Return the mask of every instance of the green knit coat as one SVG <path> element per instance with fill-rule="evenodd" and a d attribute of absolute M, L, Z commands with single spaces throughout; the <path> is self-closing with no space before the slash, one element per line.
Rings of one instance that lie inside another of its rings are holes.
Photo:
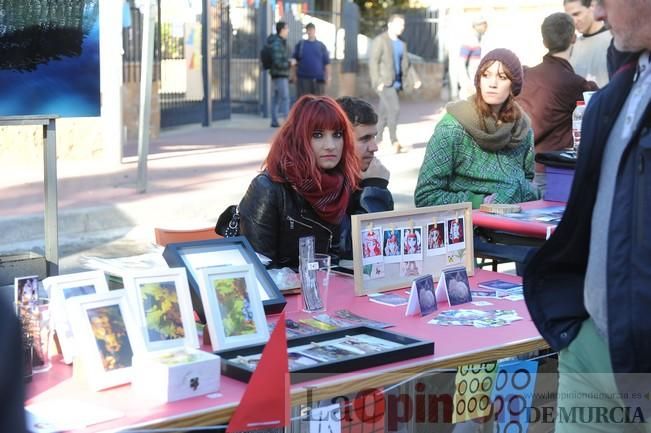
<path fill-rule="evenodd" d="M 533 130 L 529 129 L 525 139 L 516 148 L 504 148 L 495 152 L 482 149 L 454 116 L 448 113 L 441 119 L 428 143 L 423 163 L 421 167 L 415 192 L 415 206 L 420 207 L 465 202 L 472 202 L 473 208 L 479 208 L 486 195 L 495 194 L 493 203 L 518 203 L 539 199 L 539 191 L 531 182 L 534 176 L 534 161 Z"/>

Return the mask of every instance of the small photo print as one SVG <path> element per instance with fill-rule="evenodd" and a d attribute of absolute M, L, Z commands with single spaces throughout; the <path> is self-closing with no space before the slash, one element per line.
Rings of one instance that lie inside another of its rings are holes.
<path fill-rule="evenodd" d="M 427 275 L 414 280 L 415 286 L 418 296 L 421 314 L 423 316 L 430 314 L 437 309 L 437 304 L 433 279 L 431 275 Z"/>
<path fill-rule="evenodd" d="M 401 344 L 399 343 L 383 339 L 371 335 L 363 334 L 359 334 L 352 337 L 361 342 L 365 343 L 374 347 L 380 348 L 382 351 L 396 348 L 401 347 Z"/>
<path fill-rule="evenodd" d="M 412 277 L 421 275 L 423 260 L 413 260 L 409 261 L 401 262 L 400 267 L 400 277 Z"/>
<path fill-rule="evenodd" d="M 105 371 L 111 371 L 132 366 L 133 351 L 128 336 L 123 316 L 119 304 L 89 309 L 86 312 L 93 333 L 103 366 Z"/>
<path fill-rule="evenodd" d="M 68 299 L 73 297 L 96 293 L 96 289 L 94 285 L 85 285 L 87 286 L 71 287 L 63 288 L 62 292 L 63 292 L 64 299 Z"/>
<path fill-rule="evenodd" d="M 448 249 L 452 251 L 454 250 L 465 249 L 464 227 L 464 217 L 459 217 L 447 220 L 447 231 Z"/>
<path fill-rule="evenodd" d="M 258 333 L 246 285 L 246 279 L 243 277 L 216 279 L 213 282 L 218 302 L 221 315 L 224 334 L 227 338 L 229 337 L 254 334 Z"/>
<path fill-rule="evenodd" d="M 38 297 L 38 293 L 39 283 L 38 276 L 27 276 L 23 277 L 19 277 L 14 279 L 14 300 L 17 311 L 19 305 L 27 305 L 33 297 Z"/>
<path fill-rule="evenodd" d="M 231 361 L 242 365 L 250 370 L 254 370 L 257 366 L 261 359 L 261 354 L 254 354 L 256 355 L 243 356 L 239 356 L 231 360 Z"/>
<path fill-rule="evenodd" d="M 145 316 L 146 333 L 149 342 L 154 342 L 184 338 L 185 336 L 180 306 L 177 294 L 176 286 L 174 281 L 157 282 L 141 284 L 140 288 L 141 300 Z"/>
<path fill-rule="evenodd" d="M 423 253 L 422 240 L 422 227 L 414 227 L 412 228 L 407 228 L 403 229 L 403 261 L 418 260 L 422 260 Z"/>
<path fill-rule="evenodd" d="M 361 339 L 357 338 L 357 336 L 348 336 L 344 338 L 337 342 L 337 346 L 341 346 L 347 350 L 363 355 L 372 353 L 383 352 L 384 348 L 378 345 L 368 343 L 368 342 Z"/>
<path fill-rule="evenodd" d="M 288 354 L 288 364 L 289 371 L 316 365 L 320 362 L 318 360 L 311 358 L 301 353 L 289 351 Z"/>
<path fill-rule="evenodd" d="M 460 305 L 472 301 L 472 295 L 470 290 L 470 286 L 466 270 L 464 267 L 459 269 L 453 269 L 445 271 L 444 272 L 446 283 L 448 301 L 450 306 Z"/>
<path fill-rule="evenodd" d="M 368 230 L 362 230 L 361 234 L 363 264 L 369 264 L 378 263 L 383 261 L 382 246 L 382 231 L 380 227 Z"/>
<path fill-rule="evenodd" d="M 370 280 L 374 279 L 383 278 L 385 274 L 384 271 L 384 263 L 380 263 L 364 264 L 363 267 L 363 280 Z"/>
<path fill-rule="evenodd" d="M 438 223 L 429 224 L 427 227 L 427 255 L 429 256 L 442 255 L 446 253 L 445 242 L 445 222 L 436 222 Z"/>
<path fill-rule="evenodd" d="M 401 261 L 402 257 L 401 245 L 402 233 L 401 229 L 390 229 L 388 230 L 384 230 L 383 244 L 384 258 L 385 263 L 397 263 Z"/>
<path fill-rule="evenodd" d="M 314 358 L 324 362 L 331 362 L 357 356 L 359 354 L 331 344 L 318 345 L 314 344 L 303 349 L 299 352 L 308 357 Z"/>

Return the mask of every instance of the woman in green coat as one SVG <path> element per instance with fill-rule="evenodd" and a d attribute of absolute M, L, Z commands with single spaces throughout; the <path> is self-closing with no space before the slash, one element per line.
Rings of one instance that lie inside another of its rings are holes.
<path fill-rule="evenodd" d="M 533 184 L 534 166 L 533 132 L 530 120 L 514 100 L 521 90 L 523 77 L 521 64 L 516 55 L 507 49 L 496 49 L 486 54 L 480 63 L 475 78 L 476 94 L 467 99 L 447 104 L 447 113 L 437 125 L 428 143 L 415 192 L 415 203 L 417 207 L 465 202 L 471 202 L 475 209 L 483 203 L 517 203 L 539 199 L 539 189 Z"/>

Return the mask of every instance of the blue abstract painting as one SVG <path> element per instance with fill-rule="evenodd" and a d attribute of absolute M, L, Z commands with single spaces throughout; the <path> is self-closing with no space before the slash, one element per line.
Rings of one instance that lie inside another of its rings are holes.
<path fill-rule="evenodd" d="M 76 117 L 99 116 L 100 112 L 99 0 L 0 0 L 0 116 L 21 115 L 58 115 L 64 117 Z"/>

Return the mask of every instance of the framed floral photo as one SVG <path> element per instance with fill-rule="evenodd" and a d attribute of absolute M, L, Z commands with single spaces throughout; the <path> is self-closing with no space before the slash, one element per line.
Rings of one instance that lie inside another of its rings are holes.
<path fill-rule="evenodd" d="M 194 309 L 204 324 L 206 319 L 203 306 L 201 301 L 200 288 L 202 281 L 201 269 L 213 266 L 242 266 L 249 265 L 254 271 L 254 283 L 264 307 L 265 312 L 269 314 L 280 313 L 286 304 L 284 297 L 262 263 L 260 259 L 248 241 L 243 235 L 237 237 L 168 244 L 163 252 L 163 256 L 170 267 L 183 267 L 187 269 L 188 278 Z"/>
<path fill-rule="evenodd" d="M 269 332 L 266 322 L 263 306 L 256 286 L 254 272 L 251 266 L 218 266 L 201 269 L 204 282 L 201 286 L 201 296 L 205 311 L 208 329 L 211 337 L 212 347 L 214 351 L 234 348 L 254 344 L 266 343 L 269 337 Z"/>
<path fill-rule="evenodd" d="M 44 279 L 43 283 L 46 290 L 50 295 L 50 307 L 51 315 L 57 335 L 64 363 L 71 364 L 76 353 L 75 341 L 70 322 L 65 305 L 67 300 L 83 295 L 103 293 L 108 293 L 108 285 L 103 271 L 90 271 L 85 272 L 49 277 Z"/>
<path fill-rule="evenodd" d="M 76 297 L 67 301 L 66 306 L 71 316 L 73 330 L 78 347 L 78 354 L 84 366 L 84 370 L 90 389 L 99 390 L 131 382 L 132 360 L 134 354 L 143 353 L 143 342 L 130 309 L 125 290 L 115 290 L 110 292 Z"/>
<path fill-rule="evenodd" d="M 186 347 L 198 348 L 199 344 L 193 315 L 192 304 L 185 268 L 172 268 L 170 269 L 156 269 L 134 273 L 123 276 L 124 284 L 140 330 L 143 337 L 145 347 L 147 351 L 153 351 Z"/>

